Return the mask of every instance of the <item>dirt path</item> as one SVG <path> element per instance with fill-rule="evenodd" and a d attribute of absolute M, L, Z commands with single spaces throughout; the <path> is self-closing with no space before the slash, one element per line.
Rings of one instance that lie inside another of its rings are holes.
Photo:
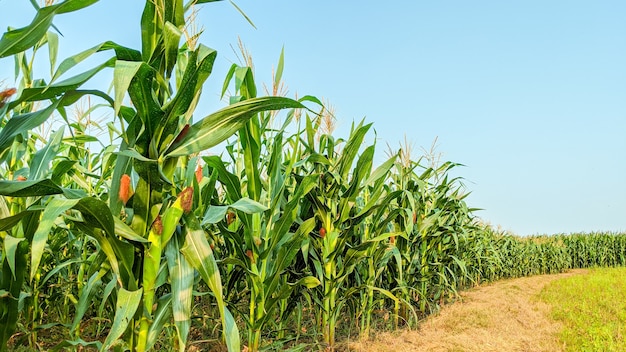
<path fill-rule="evenodd" d="M 357 351 L 405 351 L 513 351 L 558 351 L 562 349 L 556 336 L 561 326 L 548 318 L 549 306 L 537 300 L 536 296 L 545 285 L 556 279 L 583 273 L 582 269 L 562 274 L 537 276 L 515 279 L 505 280 L 472 289 L 462 293 L 462 302 L 457 302 L 443 308 L 439 314 L 426 320 L 417 331 L 405 331 L 398 333 L 382 333 L 373 341 L 350 343 L 350 349 Z"/>

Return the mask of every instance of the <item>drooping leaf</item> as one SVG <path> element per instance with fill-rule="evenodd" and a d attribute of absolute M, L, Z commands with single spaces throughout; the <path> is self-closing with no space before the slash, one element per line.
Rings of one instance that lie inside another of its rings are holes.
<path fill-rule="evenodd" d="M 86 285 L 82 289 L 76 309 L 73 321 L 69 331 L 74 335 L 77 335 L 77 330 L 80 326 L 80 324 L 89 307 L 93 300 L 93 296 L 96 292 L 96 288 L 102 285 L 102 277 L 106 274 L 108 270 L 99 270 L 90 277 Z"/>
<path fill-rule="evenodd" d="M 115 223 L 112 215 L 106 203 L 98 199 L 91 197 L 80 199 L 80 201 L 73 207 L 81 212 L 87 225 L 102 229 L 106 232 L 108 236 L 115 237 Z"/>
<path fill-rule="evenodd" d="M 262 97 L 258 98 L 250 99 L 226 107 L 204 118 L 190 127 L 189 131 L 185 137 L 178 143 L 174 143 L 166 154 L 166 157 L 174 157 L 193 154 L 205 150 L 218 144 L 227 139 L 243 126 L 245 122 L 257 113 L 265 111 L 278 110 L 288 108 L 305 108 L 302 104 L 292 99 L 281 97 Z"/>
<path fill-rule="evenodd" d="M 0 40 L 0 58 L 12 55 L 26 50 L 37 44 L 46 34 L 49 28 L 52 24 L 53 19 L 56 14 L 60 14 L 75 11 L 88 6 L 99 0 L 67 0 L 58 4 L 39 8 L 35 17 L 29 25 L 25 27 L 5 32 Z"/>
<path fill-rule="evenodd" d="M 140 304 L 143 293 L 143 288 L 133 291 L 128 291 L 121 287 L 118 292 L 118 297 L 116 305 L 116 309 L 114 319 L 110 331 L 101 348 L 100 351 L 108 351 L 113 344 L 124 332 L 127 328 L 132 318 Z"/>
<path fill-rule="evenodd" d="M 229 352 L 240 351 L 240 344 L 239 331 L 232 315 L 226 306 L 223 297 L 221 276 L 211 248 L 200 225 L 193 215 L 189 215 L 184 217 L 186 228 L 186 235 L 184 244 L 181 251 L 189 263 L 199 272 L 201 277 L 209 287 L 213 293 L 217 302 L 221 317 L 224 330 L 224 335 L 228 348 Z"/>
<path fill-rule="evenodd" d="M 49 118 L 57 107 L 60 101 L 56 101 L 44 109 L 34 112 L 11 117 L 0 131 L 0 153 L 5 149 L 10 146 L 15 136 L 19 134 L 24 133 L 39 126 Z"/>
<path fill-rule="evenodd" d="M 26 277 L 28 243 L 26 240 L 13 238 L 9 235 L 6 235 L 4 245 L 4 260 L 2 260 L 2 273 L 0 276 L 0 288 L 8 293 L 8 297 L 4 299 L 0 300 L 0 306 L 2 309 L 2 314 L 0 314 L 0 350 L 6 349 L 8 341 L 14 333 L 17 327 L 18 318 L 20 314 L 20 303 L 22 286 Z M 15 249 L 6 250 L 8 245 L 12 246 L 15 245 Z M 6 243 L 9 239 L 9 244 Z M 14 266 L 11 269 L 10 265 Z M 12 254 L 7 255 L 8 252 Z"/>
<path fill-rule="evenodd" d="M 12 277 L 13 275 L 13 280 L 16 280 L 16 270 L 15 272 L 16 264 L 16 257 L 18 246 L 21 242 L 25 240 L 25 238 L 17 238 L 7 234 L 4 239 L 3 247 L 4 251 L 4 256 L 5 256 L 11 271 Z"/>
<path fill-rule="evenodd" d="M 9 230 L 19 223 L 25 216 L 29 215 L 29 213 L 33 211 L 29 209 L 21 212 L 12 216 L 9 216 L 4 218 L 0 218 L 0 231 L 5 231 Z"/>
<path fill-rule="evenodd" d="M 243 10 L 236 5 L 236 3 L 231 0 L 229 0 L 231 4 L 248 22 L 252 27 L 256 29 L 256 27 L 250 18 L 245 14 Z"/>
<path fill-rule="evenodd" d="M 164 326 L 170 322 L 170 318 L 172 314 L 171 303 L 172 305 L 172 294 L 165 294 L 158 299 L 157 306 L 157 310 L 153 316 L 152 324 L 150 326 L 146 346 L 146 350 L 152 350 L 153 346 L 157 341 L 160 336 Z"/>
<path fill-rule="evenodd" d="M 115 115 L 118 115 L 126 93 L 130 85 L 131 81 L 142 65 L 146 65 L 141 62 L 134 62 L 121 60 L 117 60 L 115 64 L 114 72 L 113 85 L 115 93 L 114 104 L 114 111 Z"/>
<path fill-rule="evenodd" d="M 193 293 L 194 277 L 195 270 L 185 258 L 181 252 L 178 239 L 173 239 L 168 244 L 165 251 L 169 270 L 172 294 L 172 311 L 179 341 L 179 348 L 181 352 L 184 352 L 191 325 L 191 313 Z"/>
<path fill-rule="evenodd" d="M 39 268 L 40 263 L 48 237 L 51 232 L 56 219 L 64 212 L 75 206 L 80 201 L 77 199 L 70 200 L 59 198 L 53 198 L 46 206 L 42 214 L 42 216 L 36 231 L 33 237 L 31 247 L 31 255 L 30 280 L 32 281 Z"/>
<path fill-rule="evenodd" d="M 18 99 L 10 103 L 10 108 L 12 108 L 23 102 L 30 101 L 41 101 L 56 98 L 67 92 L 74 91 L 92 78 L 101 71 L 106 68 L 114 67 L 116 60 L 114 57 L 105 62 L 84 72 L 57 83 L 42 87 L 36 87 L 24 89 Z M 78 93 L 72 96 L 69 96 L 60 101 L 60 105 L 64 106 L 71 105 L 88 92 L 89 93 L 94 93 L 108 100 L 109 100 L 107 95 L 101 92 L 94 90 L 87 91 L 83 91 L 82 94 Z"/>
<path fill-rule="evenodd" d="M 10 181 L 0 180 L 0 195 L 5 196 L 20 197 L 43 196 L 63 193 L 63 189 L 62 189 L 49 179 L 44 179 L 42 180 Z"/>
<path fill-rule="evenodd" d="M 50 84 L 52 84 L 61 76 L 75 66 L 95 53 L 113 49 L 116 53 L 116 57 L 118 60 L 133 61 L 137 61 L 141 60 L 141 55 L 138 51 L 121 46 L 111 41 L 107 41 L 69 57 L 62 61 L 52 77 Z"/>
<path fill-rule="evenodd" d="M 239 210 L 247 214 L 250 214 L 262 212 L 268 209 L 267 207 L 259 203 L 248 198 L 241 198 L 234 203 L 230 205 L 220 206 L 210 205 L 207 210 L 204 216 L 202 223 L 205 224 L 214 224 L 224 219 L 227 213 L 228 209 L 232 208 L 233 209 Z"/>
<path fill-rule="evenodd" d="M 52 352 L 68 350 L 68 349 L 73 350 L 79 350 L 83 348 L 90 347 L 95 348 L 101 350 L 103 344 L 99 341 L 86 341 L 79 338 L 74 340 L 66 340 L 60 343 L 53 347 L 50 351 Z M 81 348 L 77 348 L 80 346 Z"/>

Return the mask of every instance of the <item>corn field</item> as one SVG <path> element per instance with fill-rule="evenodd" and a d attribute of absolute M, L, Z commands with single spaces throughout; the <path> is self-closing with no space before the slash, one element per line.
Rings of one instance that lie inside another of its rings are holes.
<path fill-rule="evenodd" d="M 271 88 L 261 96 L 250 63 L 232 65 L 223 82 L 222 98 L 228 96 L 228 106 L 202 117 L 195 112 L 204 84 L 210 76 L 218 53 L 199 42 L 197 35 L 186 35 L 186 20 L 195 5 L 212 1 L 147 0 L 140 20 L 142 44 L 137 50 L 106 41 L 57 63 L 58 36 L 53 26 L 54 15 L 72 16 L 96 0 L 67 0 L 38 9 L 29 26 L 5 32 L 0 40 L 0 58 L 14 57 L 16 72 L 13 85 L 5 83 L 0 98 L 0 349 L 133 351 L 160 350 L 300 350 L 333 349 L 337 341 L 349 337 L 367 338 L 375 331 L 416 327 L 420 320 L 457 296 L 458 291 L 487 281 L 597 266 L 624 266 L 626 259 L 626 234 L 608 233 L 518 237 L 482 224 L 465 201 L 467 194 L 460 178 L 453 176 L 459 164 L 438 161 L 428 155 L 414 159 L 407 144 L 377 162 L 372 123 L 354 122 L 348 136 L 334 136 L 332 110 L 315 97 L 290 98 L 282 95 L 283 53 L 279 58 Z M 111 58 L 88 70 L 71 76 L 68 72 L 85 59 L 105 51 Z M 112 73 L 112 93 L 90 87 L 92 77 L 103 70 Z M 50 77 L 34 77 L 35 56 L 48 60 Z M 113 117 L 99 122 L 91 117 L 101 110 Z"/>

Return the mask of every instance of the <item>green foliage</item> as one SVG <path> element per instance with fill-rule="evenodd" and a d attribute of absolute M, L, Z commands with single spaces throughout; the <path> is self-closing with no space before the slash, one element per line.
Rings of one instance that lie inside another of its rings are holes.
<path fill-rule="evenodd" d="M 0 42 L 0 56 L 13 56 L 18 68 L 16 97 L 0 101 L 0 323 L 0 351 L 12 346 L 40 346 L 42 334 L 58 333 L 55 349 L 87 347 L 137 351 L 154 349 L 185 350 L 199 333 L 230 351 L 295 348 L 317 343 L 330 347 L 353 326 L 366 338 L 375 324 L 391 329 L 415 324 L 466 287 L 501 278 L 559 272 L 574 267 L 625 265 L 626 234 L 557 235 L 521 238 L 481 225 L 466 202 L 462 179 L 453 176 L 460 165 L 428 156 L 413 160 L 405 146 L 377 164 L 372 124 L 356 122 L 345 140 L 332 133 L 333 114 L 311 95 L 295 100 L 281 95 L 284 51 L 280 56 L 269 96 L 259 97 L 251 66 L 232 65 L 223 83 L 222 96 L 230 89 L 230 105 L 204 117 L 193 116 L 204 84 L 211 74 L 218 52 L 192 41 L 180 43 L 192 3 L 179 0 L 146 1 L 141 20 L 141 51 L 106 41 L 57 63 L 58 36 L 51 31 L 54 16 L 77 10 L 96 1 L 69 0 L 40 9 L 30 26 L 5 33 Z M 97 72 L 113 69 L 113 97 L 102 91 L 81 89 Z M 99 51 L 112 55 L 106 61 L 70 78 L 64 77 L 70 69 Z M 48 45 L 50 78 L 35 78 L 30 63 Z M 91 113 L 98 108 L 113 114 L 104 127 L 91 119 Z M 68 109 L 80 107 L 85 98 L 99 101 L 69 118 Z M 225 142 L 223 155 L 205 156 L 204 151 Z M 39 130 L 46 122 L 55 127 L 49 134 Z M 108 144 L 93 133 L 108 131 Z"/>
<path fill-rule="evenodd" d="M 543 289 L 539 297 L 552 306 L 552 317 L 564 324 L 560 336 L 566 351 L 626 351 L 626 340 L 623 335 L 622 329 L 626 321 L 626 304 L 620 297 L 626 296 L 626 268 L 605 268 L 601 269 L 592 269 L 587 273 L 555 281 Z"/>

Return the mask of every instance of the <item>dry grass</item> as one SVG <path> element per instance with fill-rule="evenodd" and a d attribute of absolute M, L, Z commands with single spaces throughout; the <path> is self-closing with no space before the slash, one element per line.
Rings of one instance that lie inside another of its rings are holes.
<path fill-rule="evenodd" d="M 536 298 L 539 292 L 549 283 L 557 279 L 582 273 L 581 269 L 562 274 L 537 276 L 501 281 L 472 289 L 462 293 L 462 301 L 444 307 L 440 313 L 426 320 L 417 331 L 402 331 L 398 333 L 381 333 L 372 341 L 361 341 L 348 344 L 351 351 L 368 351 L 372 352 L 393 351 L 519 351 L 559 351 L 563 349 L 559 342 L 558 334 L 562 326 L 549 318 L 550 307 Z"/>

